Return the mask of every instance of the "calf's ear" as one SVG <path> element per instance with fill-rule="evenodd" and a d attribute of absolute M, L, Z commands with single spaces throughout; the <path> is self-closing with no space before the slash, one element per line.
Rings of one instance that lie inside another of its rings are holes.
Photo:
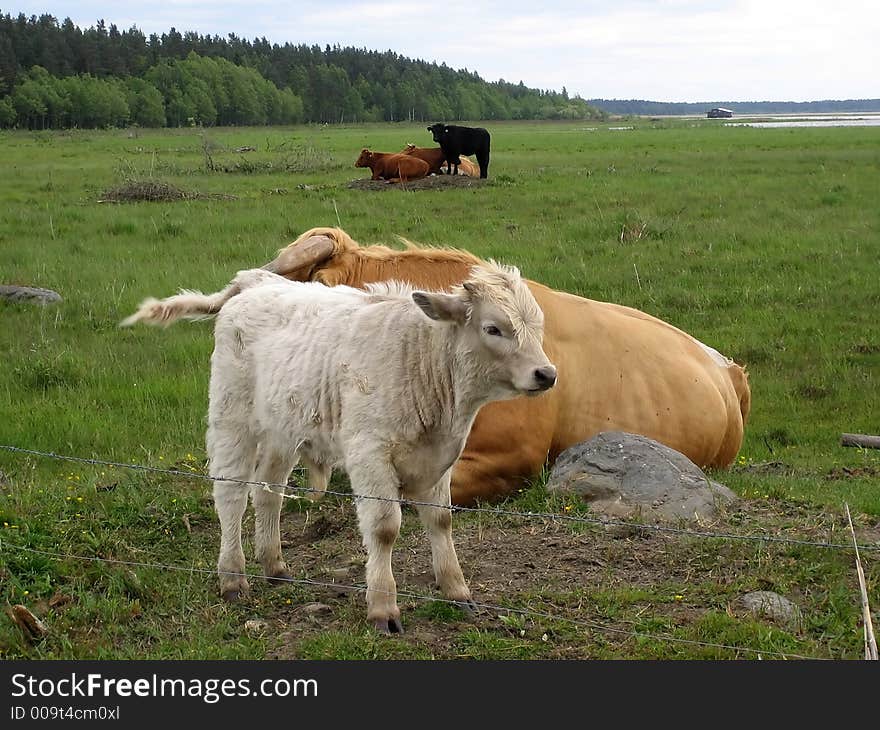
<path fill-rule="evenodd" d="M 461 324 L 467 320 L 468 306 L 459 296 L 449 294 L 415 291 L 412 295 L 413 300 L 427 317 L 433 320 L 453 322 Z"/>

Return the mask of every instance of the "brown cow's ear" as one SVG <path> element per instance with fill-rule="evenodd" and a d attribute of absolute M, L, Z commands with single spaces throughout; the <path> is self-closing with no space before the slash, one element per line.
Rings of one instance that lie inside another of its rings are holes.
<path fill-rule="evenodd" d="M 464 300 L 456 295 L 430 292 L 414 291 L 412 295 L 413 300 L 427 317 L 436 321 L 444 321 L 462 324 L 467 320 L 468 306 Z"/>

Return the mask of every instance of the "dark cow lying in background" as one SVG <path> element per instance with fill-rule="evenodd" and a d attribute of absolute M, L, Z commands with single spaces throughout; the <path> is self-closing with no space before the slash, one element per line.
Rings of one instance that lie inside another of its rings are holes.
<path fill-rule="evenodd" d="M 490 135 L 486 129 L 442 124 L 436 123 L 426 129 L 432 133 L 434 141 L 441 145 L 445 158 L 453 169 L 452 174 L 458 174 L 459 155 L 476 155 L 479 165 L 481 178 L 487 178 L 490 153 Z"/>

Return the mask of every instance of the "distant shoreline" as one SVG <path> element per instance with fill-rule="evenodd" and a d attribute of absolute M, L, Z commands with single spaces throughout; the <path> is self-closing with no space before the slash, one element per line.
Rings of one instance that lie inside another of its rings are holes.
<path fill-rule="evenodd" d="M 587 103 L 610 114 L 648 116 L 703 115 L 710 109 L 720 107 L 732 110 L 735 115 L 748 114 L 816 114 L 873 113 L 880 112 L 880 99 L 825 100 L 805 102 L 775 101 L 738 101 L 674 102 L 651 101 L 634 99 L 588 99 Z"/>

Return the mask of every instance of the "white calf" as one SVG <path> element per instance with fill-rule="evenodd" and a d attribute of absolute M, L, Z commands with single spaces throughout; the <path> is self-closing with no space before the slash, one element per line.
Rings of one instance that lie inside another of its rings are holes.
<path fill-rule="evenodd" d="M 442 505 L 416 507 L 430 539 L 435 576 L 444 597 L 467 603 L 471 598 L 451 538 L 450 474 L 479 408 L 489 401 L 541 393 L 555 385 L 556 371 L 542 350 L 543 314 L 516 269 L 491 264 L 474 268 L 469 279 L 450 293 L 421 292 L 397 283 L 373 285 L 366 291 L 290 281 L 263 270 L 241 271 L 224 291 L 208 296 L 189 291 L 162 301 L 148 300 L 123 325 L 141 321 L 167 324 L 181 317 L 195 318 L 217 313 L 211 375 L 207 439 L 211 474 L 237 480 L 284 483 L 301 457 L 310 469 L 313 485 L 323 489 L 332 466 L 346 469 L 355 496 L 406 499 Z M 402 521 L 399 502 L 356 498 L 359 525 L 368 557 L 366 569 L 368 618 L 381 632 L 402 632 L 390 555 Z M 235 481 L 217 480 L 213 491 L 221 526 L 219 569 L 222 596 L 233 601 L 248 589 L 240 526 L 250 490 Z M 251 493 L 256 515 L 256 553 L 268 578 L 284 578 L 288 572 L 280 548 L 279 518 L 282 496 L 256 487 Z"/>

